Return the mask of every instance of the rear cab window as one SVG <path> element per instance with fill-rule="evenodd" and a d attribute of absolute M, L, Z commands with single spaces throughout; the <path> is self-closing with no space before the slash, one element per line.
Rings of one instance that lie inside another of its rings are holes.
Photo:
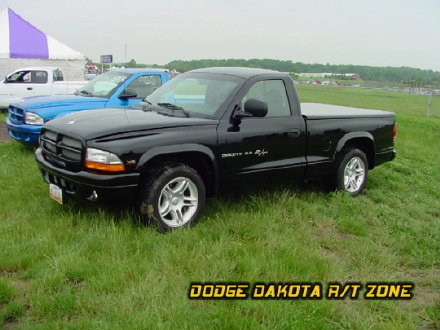
<path fill-rule="evenodd" d="M 53 81 L 62 81 L 64 80 L 62 72 L 58 69 L 53 71 Z"/>

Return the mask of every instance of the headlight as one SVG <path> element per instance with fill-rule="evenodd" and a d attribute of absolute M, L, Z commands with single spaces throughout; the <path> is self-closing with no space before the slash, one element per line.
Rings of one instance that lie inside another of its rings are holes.
<path fill-rule="evenodd" d="M 85 161 L 85 166 L 90 169 L 105 171 L 110 172 L 121 172 L 125 171 L 125 167 L 123 163 L 118 156 L 112 153 L 105 151 L 97 149 L 91 148 L 87 148 L 86 160 Z"/>
<path fill-rule="evenodd" d="M 25 123 L 31 125 L 43 125 L 44 123 L 44 121 L 42 117 L 37 114 L 30 112 L 26 112 L 25 119 Z"/>

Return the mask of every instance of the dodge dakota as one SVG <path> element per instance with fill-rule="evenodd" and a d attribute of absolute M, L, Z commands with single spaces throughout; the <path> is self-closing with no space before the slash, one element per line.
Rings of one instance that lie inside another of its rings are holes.
<path fill-rule="evenodd" d="M 137 205 L 142 219 L 155 225 L 163 232 L 193 225 L 197 222 L 204 208 L 207 196 L 213 195 L 222 184 L 238 177 L 248 177 L 257 182 L 267 173 L 287 179 L 321 177 L 326 179 L 333 188 L 343 190 L 355 197 L 364 189 L 370 169 L 395 158 L 394 140 L 396 133 L 395 113 L 320 104 L 300 104 L 293 82 L 287 74 L 269 70 L 245 68 L 208 68 L 186 72 L 156 90 L 137 106 L 138 110 L 114 109 L 86 111 L 69 115 L 46 123 L 43 128 L 39 147 L 36 151 L 36 160 L 44 179 L 49 185 L 49 196 L 61 203 L 70 197 L 95 202 L 127 199 Z"/>
<path fill-rule="evenodd" d="M 46 122 L 55 118 L 63 116 L 69 113 L 85 110 L 108 108 L 127 107 L 140 103 L 142 99 L 162 84 L 169 80 L 169 75 L 167 70 L 161 69 L 119 69 L 102 74 L 79 89 L 75 95 L 30 97 L 11 104 L 8 109 L 8 117 L 6 121 L 8 131 L 11 137 L 24 144 L 38 145 L 38 141 L 42 125 Z"/>

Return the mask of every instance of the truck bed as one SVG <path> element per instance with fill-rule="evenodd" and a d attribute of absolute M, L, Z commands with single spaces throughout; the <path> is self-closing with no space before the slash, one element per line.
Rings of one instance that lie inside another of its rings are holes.
<path fill-rule="evenodd" d="M 375 110 L 342 106 L 325 104 L 313 103 L 301 103 L 301 110 L 302 114 L 307 120 L 328 119 L 336 119 L 359 118 L 368 118 L 387 117 L 394 116 L 394 113 L 386 111 L 380 110 Z"/>

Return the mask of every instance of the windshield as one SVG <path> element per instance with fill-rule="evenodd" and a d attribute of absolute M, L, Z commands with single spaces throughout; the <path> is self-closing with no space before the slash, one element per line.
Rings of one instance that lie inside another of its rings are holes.
<path fill-rule="evenodd" d="M 182 108 L 191 115 L 196 114 L 206 117 L 214 117 L 221 105 L 234 95 L 233 91 L 237 89 L 242 79 L 237 77 L 217 74 L 201 73 L 186 73 L 178 76 L 162 86 L 155 91 L 144 100 L 149 103 L 155 106 L 169 107 L 172 105 Z"/>
<path fill-rule="evenodd" d="M 105 73 L 97 77 L 88 83 L 79 90 L 79 94 L 86 96 L 106 97 L 110 97 L 114 91 L 116 89 L 124 83 L 131 75 L 127 73 L 113 71 Z"/>

